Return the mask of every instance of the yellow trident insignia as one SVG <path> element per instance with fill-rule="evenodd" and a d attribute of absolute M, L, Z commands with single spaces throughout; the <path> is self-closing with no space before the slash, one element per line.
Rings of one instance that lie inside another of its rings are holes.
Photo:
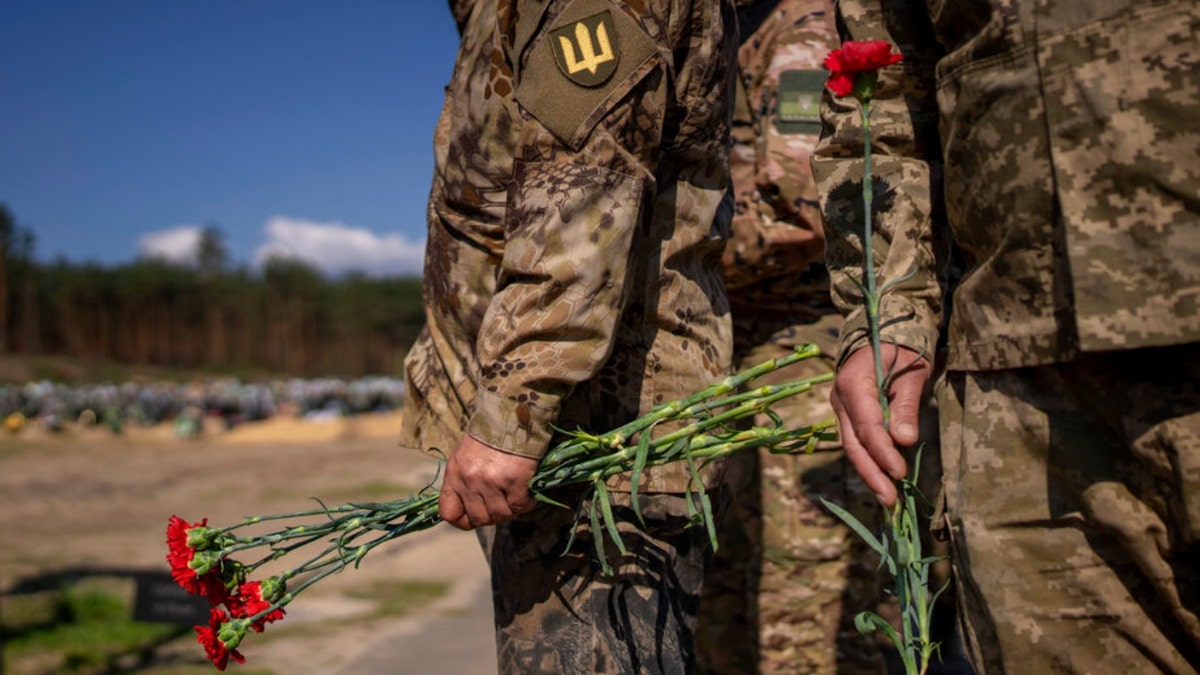
<path fill-rule="evenodd" d="M 568 78 L 582 86 L 593 87 L 601 85 L 615 72 L 618 59 L 616 34 L 609 13 L 606 11 L 567 25 L 552 32 L 551 37 L 556 63 Z"/>

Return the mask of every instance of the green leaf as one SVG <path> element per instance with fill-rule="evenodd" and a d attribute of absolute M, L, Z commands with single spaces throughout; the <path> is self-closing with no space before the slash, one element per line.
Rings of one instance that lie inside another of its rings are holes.
<path fill-rule="evenodd" d="M 831 511 L 849 527 L 870 547 L 884 559 L 889 558 L 887 549 L 857 518 L 840 506 L 824 498 L 819 499 L 825 507 Z"/>
<path fill-rule="evenodd" d="M 862 635 L 869 635 L 877 629 L 885 633 L 891 643 L 903 652 L 904 646 L 902 639 L 896 632 L 892 625 L 876 613 L 869 611 L 865 611 L 855 615 L 855 627 Z"/>
<path fill-rule="evenodd" d="M 634 513 L 642 527 L 646 527 L 640 508 L 638 493 L 641 480 L 650 453 L 651 429 L 643 431 L 637 446 L 634 464 L 632 469 L 631 488 L 631 500 Z"/>
<path fill-rule="evenodd" d="M 534 491 L 531 494 L 535 500 L 544 503 L 566 509 L 572 508 L 558 501 L 546 496 L 540 492 Z"/>
<path fill-rule="evenodd" d="M 604 549 L 604 533 L 601 528 L 599 511 L 597 507 L 597 499 L 598 495 L 594 494 L 592 499 L 590 511 L 590 526 L 594 548 L 597 558 L 601 565 L 602 573 L 607 576 L 612 576 L 613 571 L 608 562 L 606 553 Z"/>
<path fill-rule="evenodd" d="M 595 499 L 600 504 L 605 526 L 609 535 L 612 539 L 622 555 L 628 554 L 618 528 L 613 514 L 610 496 L 604 483 L 602 481 L 596 483 L 596 492 Z"/>

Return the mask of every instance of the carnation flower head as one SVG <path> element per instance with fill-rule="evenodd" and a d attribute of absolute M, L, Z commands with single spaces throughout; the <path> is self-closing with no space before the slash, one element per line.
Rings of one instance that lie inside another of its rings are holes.
<path fill-rule="evenodd" d="M 228 595 L 228 588 L 220 573 L 220 552 L 208 551 L 200 551 L 200 559 L 197 559 L 197 550 L 189 543 L 192 539 L 191 532 L 196 529 L 210 530 L 206 527 L 207 519 L 191 524 L 173 514 L 169 520 L 167 531 L 168 554 L 166 558 L 171 568 L 172 579 L 190 594 L 207 597 L 212 605 L 220 604 Z"/>
<path fill-rule="evenodd" d="M 879 68 L 902 62 L 902 55 L 891 53 L 892 46 L 887 42 L 880 40 L 869 41 L 845 41 L 840 48 L 832 51 L 824 59 L 824 65 L 831 72 L 827 85 L 832 92 L 839 96 L 847 96 L 853 94 L 863 102 L 868 102 L 873 96 Z"/>
<path fill-rule="evenodd" d="M 195 626 L 198 641 L 204 648 L 208 658 L 218 670 L 224 671 L 231 658 L 238 663 L 245 663 L 245 657 L 234 648 L 228 648 L 221 638 L 221 632 L 228 632 L 230 628 L 229 615 L 222 609 L 214 607 L 210 611 L 209 626 Z"/>
<path fill-rule="evenodd" d="M 249 619 L 271 607 L 272 601 L 264 596 L 261 582 L 252 581 L 239 584 L 236 594 L 231 595 L 225 602 L 233 617 Z M 281 608 L 276 608 L 257 620 L 252 621 L 251 626 L 255 632 L 263 632 L 266 623 L 273 622 L 284 618 L 286 612 Z"/>

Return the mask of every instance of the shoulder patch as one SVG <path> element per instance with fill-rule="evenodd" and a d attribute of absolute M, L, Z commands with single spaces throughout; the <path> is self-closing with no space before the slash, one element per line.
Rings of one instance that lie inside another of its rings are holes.
<path fill-rule="evenodd" d="M 777 95 L 775 127 L 780 134 L 819 134 L 821 130 L 820 105 L 827 74 L 824 70 L 787 70 L 780 73 Z"/>
<path fill-rule="evenodd" d="M 653 41 L 635 20 L 608 0 L 573 0 L 563 11 L 549 21 L 541 33 L 532 38 L 527 57 L 518 64 L 516 99 L 521 106 L 568 146 L 577 147 L 606 112 L 642 78 L 650 72 L 658 54 Z"/>
<path fill-rule="evenodd" d="M 565 76 L 572 81 L 584 87 L 594 87 L 602 85 L 616 72 L 619 58 L 619 36 L 614 28 L 610 13 L 606 11 L 561 27 L 551 32 L 550 39 L 556 63 Z"/>

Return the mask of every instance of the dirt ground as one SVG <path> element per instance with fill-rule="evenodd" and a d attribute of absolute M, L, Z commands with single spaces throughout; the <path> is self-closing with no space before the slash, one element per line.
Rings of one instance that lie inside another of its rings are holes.
<path fill-rule="evenodd" d="M 166 571 L 165 526 L 173 513 L 191 522 L 206 518 L 214 525 L 229 525 L 248 515 L 287 512 L 311 508 L 313 496 L 331 504 L 401 498 L 429 483 L 437 469 L 434 460 L 395 448 L 400 416 L 380 414 L 321 421 L 279 418 L 227 430 L 211 427 L 198 439 L 176 439 L 167 427 L 129 428 L 117 436 L 102 428 L 72 429 L 54 436 L 33 428 L 0 437 L 0 591 L 38 575 L 81 566 Z M 289 617 L 262 636 L 251 635 L 243 645 L 247 670 L 282 674 L 452 672 L 467 674 L 495 672 L 486 568 L 474 536 L 442 525 L 388 543 L 369 554 L 359 569 L 346 570 L 303 593 L 289 608 Z M 404 616 L 380 616 L 370 594 L 381 584 L 408 580 L 446 582 L 448 591 L 432 603 Z M 180 663 L 204 663 L 202 649 L 188 636 L 167 647 L 167 658 Z"/>

